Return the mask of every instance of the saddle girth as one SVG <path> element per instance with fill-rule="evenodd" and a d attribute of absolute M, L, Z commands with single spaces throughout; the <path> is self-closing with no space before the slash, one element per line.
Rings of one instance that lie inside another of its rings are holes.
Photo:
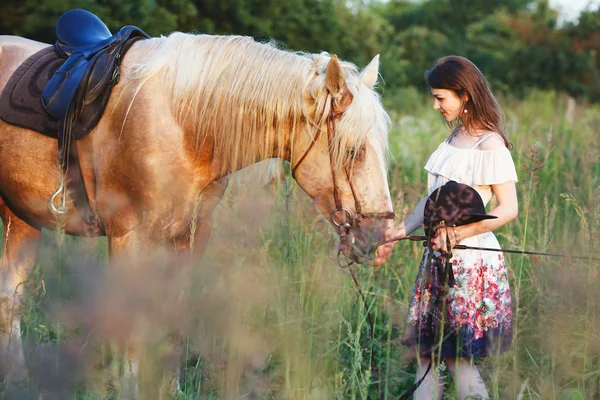
<path fill-rule="evenodd" d="M 69 188 L 69 192 L 76 209 L 86 224 L 86 228 L 91 235 L 103 234 L 104 230 L 91 208 L 80 166 L 77 148 L 75 141 L 82 138 L 97 125 L 109 100 L 113 88 L 120 80 L 120 64 L 126 52 L 138 40 L 149 38 L 148 34 L 134 26 L 123 27 L 115 35 L 109 36 L 110 32 L 103 22 L 94 15 L 84 10 L 71 10 L 62 15 L 56 26 L 58 39 L 54 46 L 56 53 L 67 60 L 50 79 L 42 92 L 41 99 L 42 105 L 49 114 L 61 122 L 58 137 L 58 160 L 66 185 L 62 184 L 53 198 L 62 190 L 63 202 L 64 207 L 65 188 Z M 58 211 L 52 203 L 51 208 Z"/>

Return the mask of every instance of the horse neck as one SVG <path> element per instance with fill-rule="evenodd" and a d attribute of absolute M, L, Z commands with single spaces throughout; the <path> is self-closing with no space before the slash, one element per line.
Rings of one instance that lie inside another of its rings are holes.
<path fill-rule="evenodd" d="M 195 157 L 206 156 L 208 150 L 212 151 L 210 159 L 221 174 L 226 174 L 270 157 L 289 158 L 290 143 L 300 130 L 305 118 L 304 90 L 310 77 L 311 58 L 279 50 L 269 45 L 260 44 L 243 37 L 173 34 L 167 38 L 148 44 L 150 50 L 155 50 L 154 55 L 140 75 L 160 74 L 165 92 L 170 102 L 173 115 L 185 134 L 185 141 L 196 153 Z"/>
<path fill-rule="evenodd" d="M 183 120 L 185 137 L 184 141 L 195 149 L 197 159 L 211 162 L 212 168 L 218 176 L 224 176 L 267 159 L 276 158 L 290 160 L 291 150 L 299 137 L 305 137 L 301 133 L 308 129 L 304 110 L 291 107 L 286 112 L 279 115 L 268 114 L 259 106 L 256 111 L 248 110 L 242 115 L 229 115 L 226 110 L 219 110 L 213 115 L 207 118 L 200 111 L 200 119 L 188 118 Z M 279 101 L 275 98 L 273 102 Z"/>

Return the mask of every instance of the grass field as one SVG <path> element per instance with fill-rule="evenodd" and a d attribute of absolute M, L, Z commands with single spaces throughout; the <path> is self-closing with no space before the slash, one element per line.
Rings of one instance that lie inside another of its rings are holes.
<path fill-rule="evenodd" d="M 119 357 L 104 364 L 107 338 L 123 339 L 132 333 L 145 359 L 141 370 L 149 388 L 160 385 L 162 372 L 178 362 L 169 352 L 171 330 L 179 329 L 186 333 L 185 348 L 188 355 L 176 399 L 250 398 L 301 399 L 375 399 L 378 391 L 369 371 L 369 357 L 373 351 L 388 400 L 396 398 L 414 381 L 415 359 L 399 342 L 422 248 L 419 243 L 398 243 L 392 259 L 377 271 L 366 265 L 356 270 L 375 319 L 375 336 L 371 337 L 364 310 L 348 273 L 335 265 L 336 235 L 293 181 L 288 178 L 284 182 L 257 189 L 232 187 L 215 213 L 215 228 L 205 258 L 193 269 L 164 280 L 164 255 L 158 252 L 128 268 L 106 269 L 106 240 L 79 240 L 45 231 L 40 261 L 29 282 L 24 324 L 34 379 L 30 387 L 16 389 L 8 398 L 37 398 L 37 390 L 44 392 L 44 399 L 103 399 L 96 388 L 119 371 Z M 514 344 L 512 350 L 498 358 L 483 360 L 479 365 L 491 395 L 501 399 L 600 399 L 600 267 L 593 262 L 543 257 L 508 255 L 509 271 L 514 310 Z M 518 171 L 519 218 L 496 232 L 501 244 L 507 248 L 597 256 L 600 240 L 600 113 L 597 106 L 578 106 L 573 124 L 567 122 L 565 100 L 559 95 L 533 92 L 523 101 L 500 99 L 506 113 L 507 134 L 514 145 L 512 152 Z M 427 97 L 407 89 L 385 99 L 392 118 L 390 185 L 398 222 L 425 193 L 425 160 L 448 133 Z M 448 378 L 446 397 L 456 398 L 452 382 Z"/>

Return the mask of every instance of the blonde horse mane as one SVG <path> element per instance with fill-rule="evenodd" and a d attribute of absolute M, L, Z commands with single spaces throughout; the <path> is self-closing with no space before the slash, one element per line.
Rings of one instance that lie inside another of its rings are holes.
<path fill-rule="evenodd" d="M 275 45 L 256 42 L 252 37 L 197 35 L 175 32 L 166 37 L 155 38 L 139 42 L 141 52 L 149 54 L 145 60 L 132 68 L 133 76 L 141 85 L 155 75 L 159 76 L 171 102 L 172 111 L 179 123 L 193 129 L 195 149 L 200 149 L 206 140 L 212 143 L 221 172 L 234 171 L 252 164 L 261 159 L 285 154 L 283 133 L 289 130 L 292 146 L 299 131 L 312 136 L 323 124 L 330 108 L 330 97 L 325 80 L 325 70 L 330 57 L 328 53 L 312 54 L 280 50 Z M 354 97 L 352 102 L 338 123 L 332 149 L 334 165 L 337 169 L 346 163 L 352 150 L 359 148 L 369 139 L 387 155 L 387 137 L 389 118 L 381 104 L 378 94 L 361 83 L 358 71 L 353 64 L 342 62 L 348 88 Z M 314 110 L 306 110 L 304 96 L 308 93 L 315 99 Z"/>

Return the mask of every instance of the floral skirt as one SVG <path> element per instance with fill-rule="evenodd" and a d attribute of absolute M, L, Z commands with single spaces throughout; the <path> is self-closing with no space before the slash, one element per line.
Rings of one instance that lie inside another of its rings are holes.
<path fill-rule="evenodd" d="M 402 343 L 406 346 L 414 348 L 423 356 L 438 355 L 442 358 L 465 357 L 483 357 L 500 354 L 510 347 L 512 340 L 512 313 L 511 296 L 504 256 L 501 252 L 470 250 L 454 250 L 448 266 L 448 260 L 439 253 L 425 250 L 421 263 L 409 307 L 408 319 L 405 329 Z M 465 240 L 460 243 L 470 246 L 500 248 L 494 235 L 489 232 Z"/>

